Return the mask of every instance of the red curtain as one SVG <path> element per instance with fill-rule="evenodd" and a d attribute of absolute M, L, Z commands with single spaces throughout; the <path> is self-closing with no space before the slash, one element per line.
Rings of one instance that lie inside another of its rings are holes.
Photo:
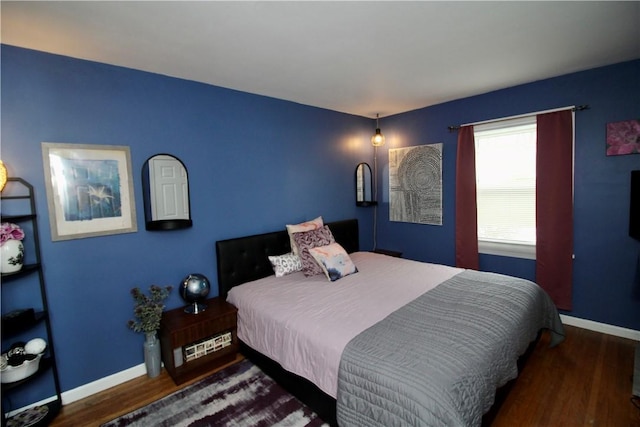
<path fill-rule="evenodd" d="M 464 126 L 459 129 L 458 137 L 456 178 L 456 252 L 456 267 L 479 270 L 479 264 L 477 230 L 476 184 L 474 135 L 473 126 Z"/>
<path fill-rule="evenodd" d="M 536 202 L 536 281 L 551 297 L 558 308 L 564 310 L 572 310 L 573 225 L 573 114 L 570 110 L 537 115 Z M 463 268 L 479 269 L 475 169 L 475 152 L 473 126 L 465 126 L 460 128 L 458 136 L 456 179 L 456 266 Z"/>
<path fill-rule="evenodd" d="M 559 309 L 572 310 L 573 224 L 573 114 L 569 109 L 558 112 L 537 115 L 536 201 L 536 230 L 537 234 L 536 249 L 536 281 L 551 297 Z"/>

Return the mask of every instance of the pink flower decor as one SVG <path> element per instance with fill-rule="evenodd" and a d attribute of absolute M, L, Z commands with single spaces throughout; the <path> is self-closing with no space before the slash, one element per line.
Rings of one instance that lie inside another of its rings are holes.
<path fill-rule="evenodd" d="M 607 123 L 607 155 L 640 154 L 640 120 L 628 120 L 626 121 Z"/>
<path fill-rule="evenodd" d="M 18 240 L 20 241 L 24 239 L 25 235 L 22 229 L 18 225 L 11 223 L 2 223 L 0 226 L 0 246 L 2 246 L 6 241 L 11 240 Z"/>

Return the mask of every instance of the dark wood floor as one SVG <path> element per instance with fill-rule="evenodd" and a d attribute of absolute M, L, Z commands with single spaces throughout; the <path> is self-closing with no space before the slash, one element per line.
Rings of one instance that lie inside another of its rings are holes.
<path fill-rule="evenodd" d="M 518 378 L 493 423 L 491 427 L 534 426 L 631 426 L 640 427 L 640 410 L 631 402 L 634 358 L 636 341 L 603 334 L 566 325 L 567 338 L 561 345 L 552 349 L 548 348 L 548 334 L 544 335 Z"/>
<path fill-rule="evenodd" d="M 640 410 L 631 403 L 632 378 L 634 353 L 637 342 L 574 327 L 566 326 L 567 337 L 564 343 L 553 349 L 548 348 L 548 335 L 544 334 L 494 420 L 491 427 L 537 426 L 591 426 L 640 427 Z M 118 416 L 145 405 L 188 384 L 177 387 L 163 369 L 161 376 L 151 379 L 143 376 L 64 407 L 51 426 L 97 426 Z"/>

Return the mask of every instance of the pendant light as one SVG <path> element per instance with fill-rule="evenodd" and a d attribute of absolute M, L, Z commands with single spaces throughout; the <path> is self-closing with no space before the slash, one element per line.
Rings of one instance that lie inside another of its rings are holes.
<path fill-rule="evenodd" d="M 371 137 L 371 142 L 374 147 L 378 147 L 384 145 L 385 141 L 385 137 L 384 136 L 381 132 L 379 125 L 379 114 L 377 114 L 376 117 L 376 127 L 375 134 Z"/>
<path fill-rule="evenodd" d="M 377 194 L 378 190 L 377 179 L 378 172 L 377 163 L 377 155 L 378 147 L 382 146 L 385 142 L 385 138 L 380 129 L 379 124 L 379 114 L 376 114 L 376 127 L 375 134 L 371 137 L 371 142 L 374 148 L 374 161 L 373 184 L 373 200 L 376 201 L 374 208 L 373 231 L 373 246 L 374 252 L 377 248 Z"/>

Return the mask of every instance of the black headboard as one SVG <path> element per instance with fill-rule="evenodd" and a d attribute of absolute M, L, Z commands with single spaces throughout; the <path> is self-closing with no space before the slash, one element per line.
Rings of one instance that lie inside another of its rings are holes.
<path fill-rule="evenodd" d="M 225 299 L 231 287 L 250 281 L 256 280 L 274 274 L 273 269 L 267 257 L 277 255 L 281 255 L 291 251 L 289 236 L 286 230 L 224 240 L 216 241 L 216 252 L 219 296 Z M 343 246 L 348 253 L 359 251 L 359 232 L 357 219 L 350 219 L 327 223 L 337 243 Z"/>

